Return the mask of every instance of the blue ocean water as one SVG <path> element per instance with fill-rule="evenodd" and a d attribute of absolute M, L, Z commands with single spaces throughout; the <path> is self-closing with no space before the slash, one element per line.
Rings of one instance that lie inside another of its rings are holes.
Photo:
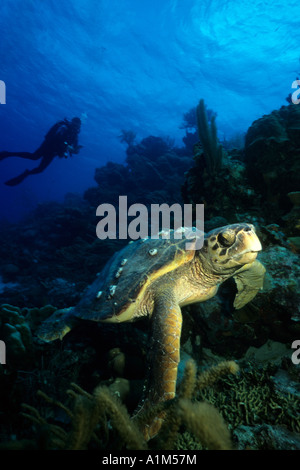
<path fill-rule="evenodd" d="M 29 177 L 20 186 L 6 187 L 4 182 L 37 163 L 11 157 L 1 162 L 0 191 L 1 202 L 0 217 L 13 221 L 18 220 L 40 202 L 51 200 L 62 201 L 67 191 L 81 193 L 94 184 L 94 170 L 108 161 L 121 162 L 125 161 L 125 148 L 119 138 L 121 129 L 132 129 L 139 139 L 151 135 L 174 138 L 179 145 L 185 132 L 179 128 L 184 114 L 202 98 L 218 114 L 218 129 L 220 138 L 229 138 L 239 132 L 245 132 L 254 120 L 286 103 L 285 98 L 291 91 L 292 82 L 300 71 L 298 43 L 300 32 L 296 1 L 196 0 L 117 0 L 62 0 L 58 2 L 50 0 L 2 0 L 0 17 L 1 39 L 1 55 L 0 78 L 5 83 L 6 103 L 0 106 L 0 150 L 33 151 L 39 146 L 49 128 L 57 121 L 65 117 L 82 117 L 82 128 L 79 141 L 84 146 L 80 153 L 69 159 L 57 159 L 41 174 Z"/>

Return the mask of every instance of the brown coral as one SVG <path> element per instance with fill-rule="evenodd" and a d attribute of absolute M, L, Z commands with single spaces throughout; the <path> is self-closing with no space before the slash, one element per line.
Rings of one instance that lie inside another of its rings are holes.
<path fill-rule="evenodd" d="M 76 384 L 72 384 L 68 394 L 74 400 L 72 408 L 70 408 L 40 391 L 38 393 L 49 405 L 61 408 L 68 418 L 63 425 L 54 424 L 43 418 L 36 408 L 27 404 L 23 405 L 23 415 L 41 427 L 47 437 L 42 440 L 18 442 L 17 448 L 26 448 L 67 449 L 107 448 L 146 449 L 170 449 L 174 448 L 179 429 L 183 425 L 209 449 L 228 449 L 232 448 L 229 431 L 222 417 L 214 406 L 205 402 L 197 403 L 192 403 L 191 398 L 196 395 L 197 387 L 196 371 L 196 367 L 194 361 L 189 361 L 186 366 L 185 373 L 176 398 L 164 403 L 160 403 L 151 410 L 147 410 L 146 421 L 151 413 L 154 417 L 164 410 L 165 421 L 161 431 L 155 439 L 147 443 L 139 429 L 143 427 L 143 417 L 139 416 L 139 420 L 133 420 L 129 415 L 127 410 L 117 397 L 113 395 L 107 387 L 101 386 L 96 387 L 93 394 L 88 393 Z M 203 383 L 210 384 L 210 377 L 213 382 L 224 373 L 234 372 L 238 369 L 229 362 L 213 369 L 212 375 L 207 374 Z M 12 444 L 8 443 L 3 448 L 11 448 Z M 111 432 L 116 437 L 111 440 Z"/>

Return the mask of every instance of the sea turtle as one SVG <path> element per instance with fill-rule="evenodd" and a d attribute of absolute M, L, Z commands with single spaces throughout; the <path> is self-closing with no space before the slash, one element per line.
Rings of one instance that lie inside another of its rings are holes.
<path fill-rule="evenodd" d="M 80 319 L 91 320 L 98 322 L 119 322 L 132 321 L 144 316 L 151 316 L 152 332 L 149 355 L 149 373 L 146 396 L 142 411 L 157 403 L 175 397 L 182 320 L 181 307 L 193 303 L 202 302 L 214 296 L 220 284 L 232 276 L 236 280 L 237 292 L 234 302 L 234 308 L 240 308 L 252 299 L 262 287 L 265 269 L 256 258 L 262 247 L 252 224 L 239 223 L 215 229 L 205 235 L 202 249 L 190 249 L 192 243 L 197 247 L 199 232 L 184 228 L 162 233 L 158 239 L 149 238 L 131 242 L 124 248 L 113 256 L 84 295 L 77 306 L 57 311 L 43 323 L 38 334 L 44 341 L 51 341 L 64 336 Z M 155 419 L 143 432 L 146 439 L 153 437 L 157 432 L 161 424 L 160 419 Z M 187 250 L 187 239 L 190 245 Z"/>

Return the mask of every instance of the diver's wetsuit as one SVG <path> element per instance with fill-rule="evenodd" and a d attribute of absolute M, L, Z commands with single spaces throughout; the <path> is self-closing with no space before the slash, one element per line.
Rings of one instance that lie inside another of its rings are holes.
<path fill-rule="evenodd" d="M 78 136 L 80 129 L 81 122 L 79 118 L 73 118 L 71 122 L 66 119 L 55 124 L 46 135 L 44 140 L 40 147 L 34 152 L 12 152 L 4 151 L 0 152 L 0 161 L 9 157 L 17 157 L 34 160 L 42 159 L 38 167 L 31 170 L 26 170 L 18 176 L 4 183 L 9 186 L 14 186 L 21 183 L 27 176 L 40 173 L 45 170 L 55 157 L 56 156 L 63 158 L 78 152 L 81 147 L 78 144 Z"/>

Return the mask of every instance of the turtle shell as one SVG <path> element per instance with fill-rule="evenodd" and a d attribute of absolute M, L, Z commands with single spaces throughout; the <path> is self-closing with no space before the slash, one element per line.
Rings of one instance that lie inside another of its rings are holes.
<path fill-rule="evenodd" d="M 191 235 L 191 229 L 183 229 L 160 232 L 158 239 L 148 238 L 132 242 L 112 257 L 83 296 L 81 300 L 72 312 L 73 316 L 86 320 L 118 322 L 134 320 L 137 316 L 144 315 L 139 312 L 138 307 L 148 286 L 160 277 L 193 259 L 195 253 L 195 249 L 190 249 L 196 241 L 196 235 Z M 175 238 L 180 230 L 180 239 Z M 190 244 L 187 250 L 187 238 Z"/>

